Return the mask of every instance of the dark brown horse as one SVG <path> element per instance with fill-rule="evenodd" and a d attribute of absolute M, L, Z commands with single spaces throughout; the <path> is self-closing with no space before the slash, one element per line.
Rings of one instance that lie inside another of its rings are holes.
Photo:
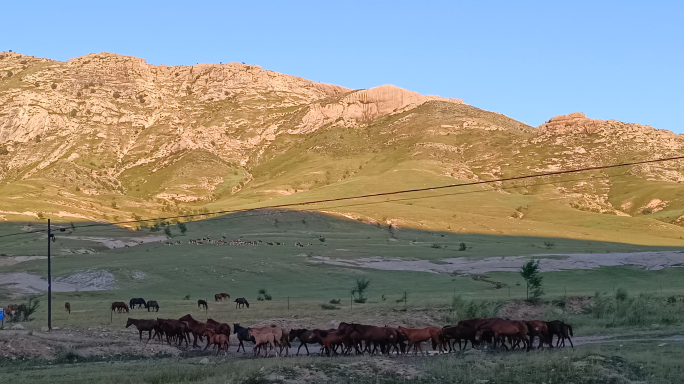
<path fill-rule="evenodd" d="M 124 310 L 127 314 L 129 312 L 129 308 L 127 304 L 124 302 L 112 302 L 111 307 L 111 311 L 123 312 Z"/>
<path fill-rule="evenodd" d="M 475 334 L 478 327 L 483 323 L 492 319 L 476 318 L 472 319 L 462 320 L 455 326 L 446 326 L 442 328 L 442 335 L 449 348 L 450 353 L 452 350 L 452 343 L 458 342 L 459 346 L 459 351 L 468 346 L 467 345 L 469 340 L 473 349 L 478 342 L 475 338 Z M 462 348 L 461 344 L 462 340 L 466 342 L 465 343 Z"/>
<path fill-rule="evenodd" d="M 176 320 L 172 320 L 165 320 L 160 324 L 160 329 L 164 334 L 166 336 L 167 344 L 170 344 L 170 337 L 177 337 L 178 341 L 179 348 L 184 340 L 186 343 L 186 349 L 188 346 L 188 342 L 189 338 L 190 328 L 187 322 Z"/>
<path fill-rule="evenodd" d="M 149 313 L 150 309 L 155 309 L 157 313 L 159 310 L 159 305 L 156 300 L 151 300 L 147 302 L 147 309 Z"/>
<path fill-rule="evenodd" d="M 237 299 L 233 301 L 236 303 L 236 310 L 237 308 L 241 308 L 245 305 L 248 309 L 249 308 L 249 304 L 245 298 L 237 298 Z"/>
<path fill-rule="evenodd" d="M 199 299 L 197 303 L 198 303 L 198 309 L 201 309 L 203 306 L 205 310 L 208 310 L 208 305 L 206 301 L 207 300 Z"/>
<path fill-rule="evenodd" d="M 358 333 L 358 339 L 365 342 L 365 350 L 372 354 L 376 351 L 379 345 L 381 353 L 386 347 L 388 352 L 393 345 L 396 349 L 397 337 L 397 330 L 390 327 L 380 327 L 369 325 L 365 325 L 352 323 L 346 325 L 346 330 L 345 335 L 350 336 L 355 332 Z M 370 345 L 374 346 L 372 350 Z"/>
<path fill-rule="evenodd" d="M 546 322 L 549 338 L 549 343 L 553 344 L 552 343 L 554 334 L 557 336 L 557 340 L 556 347 L 565 346 L 565 341 L 566 339 L 570 342 L 572 349 L 574 346 L 569 336 L 574 336 L 572 330 L 572 326 L 563 322 L 558 320 L 555 320 L 550 322 Z"/>
<path fill-rule="evenodd" d="M 196 320 L 189 314 L 188 314 L 178 319 L 187 323 L 193 335 L 193 348 L 200 348 L 198 344 L 197 345 L 197 340 L 203 341 L 203 336 L 207 329 L 211 329 L 211 330 L 215 331 L 214 326 L 209 324 L 200 322 Z"/>
<path fill-rule="evenodd" d="M 139 332 L 140 341 L 142 341 L 142 333 L 147 330 L 148 334 L 148 338 L 147 343 L 152 337 L 152 332 L 158 325 L 157 320 L 134 319 L 128 318 L 126 325 L 126 329 L 132 325 L 136 327 Z"/>
<path fill-rule="evenodd" d="M 293 341 L 298 338 L 300 342 L 296 355 L 298 355 L 302 346 L 304 346 L 306 350 L 308 357 L 309 352 L 307 344 L 311 344 L 320 343 L 320 340 L 315 335 L 312 330 L 302 329 L 294 329 L 289 332 L 289 342 Z"/>
<path fill-rule="evenodd" d="M 528 329 L 528 334 L 530 338 L 530 346 L 532 346 L 534 342 L 535 337 L 539 337 L 539 343 L 538 348 L 542 348 L 543 344 L 546 343 L 551 347 L 553 347 L 549 340 L 548 328 L 545 322 L 537 320 L 533 320 L 531 321 L 524 321 Z"/>
<path fill-rule="evenodd" d="M 65 309 L 70 315 L 71 307 L 69 302 L 65 302 Z"/>
<path fill-rule="evenodd" d="M 222 334 L 227 335 L 225 336 L 230 336 L 231 332 L 231 329 L 229 324 L 225 323 L 221 323 L 209 318 L 206 323 L 214 327 L 215 331 L 215 333 Z"/>

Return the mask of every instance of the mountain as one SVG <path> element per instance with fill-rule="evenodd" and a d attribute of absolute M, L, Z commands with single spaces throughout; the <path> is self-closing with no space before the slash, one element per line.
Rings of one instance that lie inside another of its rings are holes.
<path fill-rule="evenodd" d="M 432 186 L 683 155 L 684 136 L 644 125 L 591 119 L 580 113 L 554 117 L 537 128 L 500 114 L 467 105 L 461 100 L 422 95 L 390 85 L 360 90 L 315 82 L 240 63 L 181 66 L 149 65 L 142 59 L 108 53 L 92 54 L 62 62 L 2 51 L 0 55 L 0 220 L 25 220 L 29 217 L 118 221 L 286 203 L 357 194 Z M 682 160 L 539 179 L 419 193 L 310 207 L 364 222 L 458 232 L 567 237 L 651 244 L 684 245 L 684 198 Z"/>

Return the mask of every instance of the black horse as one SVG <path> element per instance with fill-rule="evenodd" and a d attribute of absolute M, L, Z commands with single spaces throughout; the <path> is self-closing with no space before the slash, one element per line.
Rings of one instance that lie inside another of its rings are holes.
<path fill-rule="evenodd" d="M 201 309 L 203 307 L 206 309 L 204 310 L 208 310 L 208 305 L 206 301 L 207 300 L 199 299 L 198 302 L 198 309 Z"/>
<path fill-rule="evenodd" d="M 159 306 L 157 302 L 153 300 L 151 300 L 147 302 L 147 308 L 149 313 L 150 309 L 150 308 L 155 309 L 157 313 L 159 310 Z"/>
<path fill-rule="evenodd" d="M 138 308 L 147 307 L 147 305 L 146 301 L 142 298 L 134 298 L 129 301 L 129 305 L 130 309 L 134 309 L 136 304 L 137 306 L 138 304 Z"/>
<path fill-rule="evenodd" d="M 299 353 L 302 346 L 304 346 L 306 350 L 308 357 L 309 353 L 307 343 L 313 344 L 320 343 L 320 339 L 310 330 L 304 329 L 292 329 L 289 333 L 289 341 L 291 342 L 296 339 L 300 339 L 300 344 L 297 351 L 297 357 Z"/>
<path fill-rule="evenodd" d="M 562 346 L 565 347 L 565 340 L 567 339 L 570 343 L 571 347 L 574 348 L 574 346 L 570 337 L 573 336 L 572 326 L 571 325 L 558 320 L 555 320 L 550 322 L 546 322 L 548 330 L 548 341 L 551 345 L 555 334 L 557 337 L 556 347 Z"/>
<path fill-rule="evenodd" d="M 249 329 L 251 328 L 246 328 L 242 327 L 238 324 L 233 323 L 233 333 L 236 334 L 239 342 L 237 352 L 239 352 L 241 346 L 243 350 L 243 353 L 247 353 L 244 346 L 243 341 L 249 341 L 253 343 L 256 343 L 254 339 L 254 338 L 249 335 Z"/>
<path fill-rule="evenodd" d="M 239 308 L 241 308 L 246 305 L 247 308 L 249 308 L 249 304 L 245 298 L 237 298 L 237 299 L 233 301 L 236 302 L 236 309 Z"/>

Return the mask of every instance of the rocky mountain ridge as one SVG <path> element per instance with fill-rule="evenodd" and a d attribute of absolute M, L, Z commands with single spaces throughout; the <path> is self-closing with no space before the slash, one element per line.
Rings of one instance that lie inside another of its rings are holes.
<path fill-rule="evenodd" d="M 642 125 L 590 119 L 580 112 L 555 117 L 535 128 L 498 113 L 481 110 L 455 99 L 426 96 L 390 85 L 358 90 L 315 82 L 240 63 L 181 66 L 149 65 L 142 59 L 108 53 L 92 54 L 62 62 L 2 51 L 0 55 L 0 200 L 3 204 L 0 215 L 37 215 L 42 212 L 105 220 L 139 215 L 153 217 L 166 212 L 190 212 L 324 193 L 347 193 L 371 189 L 398 189 L 420 181 L 420 185 L 437 185 L 464 180 L 476 180 L 679 155 L 684 152 L 684 136 Z M 527 186 L 514 193 L 547 198 L 548 192 L 573 210 L 628 216 L 656 214 L 659 221 L 678 226 L 684 219 L 684 198 L 675 191 L 684 179 L 681 162 L 633 167 L 622 173 L 595 173 L 596 178 L 540 189 Z M 524 207 L 516 207 L 513 216 L 507 210 L 505 217 L 530 218 Z M 512 207 L 518 197 L 499 194 Z M 412 176 L 395 180 L 393 175 L 409 171 Z M 501 184 L 491 190 L 511 194 Z"/>

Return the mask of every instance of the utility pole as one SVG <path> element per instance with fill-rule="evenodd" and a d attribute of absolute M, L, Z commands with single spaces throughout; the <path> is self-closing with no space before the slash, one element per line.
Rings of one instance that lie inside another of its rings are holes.
<path fill-rule="evenodd" d="M 48 220 L 48 234 L 47 238 L 48 242 L 48 251 L 47 255 L 48 259 L 48 329 L 52 330 L 51 323 L 51 243 L 52 239 L 54 236 L 51 232 L 51 223 L 49 218 Z"/>

